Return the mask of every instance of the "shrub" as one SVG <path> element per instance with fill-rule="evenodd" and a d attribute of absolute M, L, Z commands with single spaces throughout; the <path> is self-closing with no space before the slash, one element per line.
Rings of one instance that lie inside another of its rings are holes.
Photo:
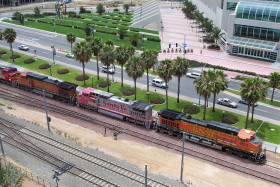
<path fill-rule="evenodd" d="M 120 9 L 116 8 L 112 11 L 117 12 L 119 12 L 119 10 Z"/>
<path fill-rule="evenodd" d="M 150 41 L 160 42 L 161 41 L 160 38 L 148 37 L 147 36 L 147 40 Z"/>
<path fill-rule="evenodd" d="M 100 82 L 98 85 L 98 87 L 104 88 L 108 87 L 107 81 L 102 81 L 104 82 Z M 111 86 L 110 82 L 109 85 L 110 86 Z"/>
<path fill-rule="evenodd" d="M 220 46 L 218 45 L 212 44 L 208 46 L 208 49 L 211 49 L 220 50 Z"/>
<path fill-rule="evenodd" d="M 198 105 L 188 104 L 190 105 L 186 105 L 183 109 L 183 112 L 189 114 L 196 114 L 200 112 L 200 107 L 196 106 Z"/>
<path fill-rule="evenodd" d="M 69 70 L 67 69 L 59 69 L 57 72 L 57 74 L 65 74 L 69 73 Z"/>
<path fill-rule="evenodd" d="M 8 53 L 5 51 L 0 51 L 0 55 L 3 55 Z"/>
<path fill-rule="evenodd" d="M 157 97 L 153 97 L 155 98 L 151 98 L 151 103 L 156 104 L 163 104 L 165 101 L 165 99 Z"/>
<path fill-rule="evenodd" d="M 79 13 L 81 14 L 86 13 L 86 9 L 82 6 L 81 5 Z"/>
<path fill-rule="evenodd" d="M 25 60 L 24 59 L 24 64 L 30 64 L 36 61 L 32 58 L 30 58 Z"/>
<path fill-rule="evenodd" d="M 84 79 L 83 78 L 83 74 L 80 75 L 75 78 L 77 81 L 83 81 Z M 89 78 L 89 76 L 87 75 L 85 75 L 85 80 L 88 80 Z"/>
<path fill-rule="evenodd" d="M 207 38 L 203 38 L 203 42 L 206 43 L 214 43 L 215 42 L 213 38 L 209 38 L 205 37 Z"/>
<path fill-rule="evenodd" d="M 15 12 L 14 12 L 12 16 L 12 20 L 20 20 L 21 12 L 17 11 Z"/>
<path fill-rule="evenodd" d="M 47 64 L 41 64 L 39 67 L 39 69 L 46 69 L 50 68 L 50 65 L 46 63 Z"/>
<path fill-rule="evenodd" d="M 230 124 L 234 124 L 238 122 L 238 118 L 235 116 L 231 114 L 223 114 L 221 117 L 221 121 L 224 123 Z"/>
<path fill-rule="evenodd" d="M 129 88 L 124 90 L 123 89 L 122 94 L 126 96 L 130 96 L 135 94 L 135 92 L 133 88 Z"/>
<path fill-rule="evenodd" d="M 19 55 L 14 55 L 9 58 L 11 59 L 16 59 L 22 57 Z"/>

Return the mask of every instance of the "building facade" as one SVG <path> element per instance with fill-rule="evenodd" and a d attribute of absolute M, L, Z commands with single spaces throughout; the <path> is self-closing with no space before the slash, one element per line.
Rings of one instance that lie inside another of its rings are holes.
<path fill-rule="evenodd" d="M 204 12 L 204 17 L 207 17 L 213 20 L 214 25 L 222 29 L 225 34 L 220 43 L 224 47 L 228 53 L 236 55 L 270 61 L 273 62 L 280 61 L 279 49 L 280 29 L 280 4 L 279 0 L 264 0 L 260 1 L 256 0 L 248 0 L 244 1 L 232 0 L 216 0 L 214 4 L 208 0 L 192 0 L 192 3 L 195 4 L 200 12 Z"/>

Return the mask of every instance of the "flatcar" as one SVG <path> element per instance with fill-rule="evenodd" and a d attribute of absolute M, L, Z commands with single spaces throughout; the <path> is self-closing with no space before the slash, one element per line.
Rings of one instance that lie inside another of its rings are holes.
<path fill-rule="evenodd" d="M 159 119 L 156 125 L 156 130 L 163 133 L 167 133 L 170 135 L 175 135 L 181 137 L 184 132 L 187 138 L 187 139 L 203 144 L 214 147 L 218 147 L 222 150 L 232 154 L 235 154 L 241 157 L 245 157 L 250 159 L 258 163 L 263 163 L 266 158 L 265 150 L 262 147 L 262 140 L 258 137 L 254 131 L 243 129 L 214 121 L 209 122 L 204 120 L 197 119 L 190 116 L 186 116 L 185 113 L 180 112 L 168 109 L 164 109 L 158 112 Z"/>
<path fill-rule="evenodd" d="M 16 82 L 20 73 L 21 72 L 17 71 L 17 68 L 12 67 L 0 66 L 0 81 L 7 84 L 14 85 L 15 85 Z"/>
<path fill-rule="evenodd" d="M 155 119 L 152 115 L 152 110 L 154 105 L 141 102 L 137 100 L 133 101 L 115 96 L 111 93 L 106 92 L 92 88 L 86 88 L 78 94 L 77 105 L 80 107 L 82 107 L 97 111 L 126 121 L 141 125 L 149 129 L 154 125 Z"/>
<path fill-rule="evenodd" d="M 76 104 L 76 89 L 78 85 L 72 83 L 66 82 L 61 82 L 57 80 L 54 80 L 50 79 L 46 76 L 30 72 L 26 72 L 28 73 L 21 73 L 18 78 L 17 81 L 17 85 L 19 88 L 28 90 L 34 92 L 41 92 L 45 89 L 46 94 L 56 99 L 71 103 Z"/>

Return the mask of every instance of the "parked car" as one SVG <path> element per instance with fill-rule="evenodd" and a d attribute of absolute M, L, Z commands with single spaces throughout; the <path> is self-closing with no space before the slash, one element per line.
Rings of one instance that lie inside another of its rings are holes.
<path fill-rule="evenodd" d="M 21 50 L 28 51 L 29 49 L 29 47 L 25 45 L 20 45 L 18 48 Z"/>
<path fill-rule="evenodd" d="M 152 86 L 160 87 L 161 88 L 165 88 L 165 82 L 163 80 L 159 79 L 153 79 L 151 85 L 152 83 Z M 167 86 L 168 88 L 168 85 Z"/>
<path fill-rule="evenodd" d="M 244 100 L 244 99 L 240 97 L 239 99 L 239 103 L 248 105 L 248 102 Z M 258 105 L 257 101 L 256 103 L 254 103 L 254 107 L 258 106 Z M 251 103 L 251 107 L 253 104 L 253 103 Z"/>
<path fill-rule="evenodd" d="M 110 74 L 114 74 L 115 72 L 115 68 L 111 66 L 109 66 L 109 72 Z M 107 66 L 102 66 L 102 72 L 107 73 Z"/>
<path fill-rule="evenodd" d="M 201 74 L 199 73 L 194 72 L 190 73 L 187 73 L 186 76 L 192 78 L 202 77 L 201 76 Z"/>
<path fill-rule="evenodd" d="M 70 58 L 74 58 L 74 54 L 70 53 L 68 53 L 67 52 L 66 57 Z"/>
<path fill-rule="evenodd" d="M 230 107 L 235 108 L 237 108 L 237 103 L 236 103 L 231 100 L 227 98 L 219 98 L 217 102 L 218 104 Z"/>

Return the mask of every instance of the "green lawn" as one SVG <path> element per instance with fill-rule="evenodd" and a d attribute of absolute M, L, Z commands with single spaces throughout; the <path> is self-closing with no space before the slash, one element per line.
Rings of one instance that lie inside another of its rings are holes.
<path fill-rule="evenodd" d="M 280 102 L 278 101 L 274 101 L 276 100 L 272 101 L 270 99 L 266 98 L 267 99 L 263 99 L 257 102 L 260 102 L 274 106 L 279 107 L 280 107 Z M 226 89 L 226 91 L 233 93 L 237 95 L 240 95 L 239 91 L 234 90 L 230 89 Z"/>
<path fill-rule="evenodd" d="M 110 34 L 96 32 L 95 31 L 94 36 L 102 38 L 103 41 L 109 40 L 109 39 L 114 41 L 115 45 L 119 46 L 121 45 L 130 46 L 131 44 L 129 40 L 126 36 L 124 40 L 119 40 L 119 36 Z M 80 38 L 85 38 L 85 34 L 84 30 L 80 29 L 76 29 L 58 25 L 57 26 L 56 24 L 55 29 L 57 33 L 66 34 L 70 32 L 75 33 L 76 36 Z M 51 24 L 36 22 L 30 21 L 26 21 L 24 22 L 25 26 L 43 30 L 53 32 L 54 30 Z M 160 51 L 161 49 L 160 43 L 158 42 L 156 42 L 144 40 L 144 43 L 145 49 L 154 49 Z M 140 40 L 138 40 L 138 47 L 135 49 L 139 50 L 143 50 L 142 45 L 142 41 Z M 19 21 L 5 20 L 2 21 L 20 25 Z M 65 42 L 67 42 L 66 39 Z"/>
<path fill-rule="evenodd" d="M 80 86 L 83 86 L 83 81 L 76 81 L 75 77 L 81 74 L 81 71 L 76 70 L 61 66 L 62 65 L 52 65 L 52 72 L 53 76 L 59 79 L 77 84 Z M 265 122 L 261 127 L 257 133 L 257 135 L 266 141 L 277 144 L 280 144 L 280 138 L 279 134 L 280 130 L 280 126 Z M 42 64 L 50 62 L 44 60 L 38 59 L 34 63 L 30 64 L 24 64 L 23 60 L 30 58 L 30 56 L 25 55 L 15 52 L 15 54 L 20 54 L 21 58 L 15 60 L 14 64 L 35 71 L 39 72 L 46 75 L 49 75 L 51 69 L 39 70 L 38 67 Z M 179 105 L 176 101 L 176 98 L 172 97 L 169 97 L 169 108 L 178 111 L 182 111 L 183 107 L 188 104 L 192 104 L 190 101 L 180 100 Z M 130 86 L 126 85 L 122 89 L 119 82 L 114 82 L 110 88 L 110 92 L 114 93 L 117 96 L 125 98 L 129 98 L 130 100 L 134 100 L 134 96 L 127 97 L 122 95 L 122 91 Z M 208 108 L 206 115 L 206 120 L 210 121 L 212 120 L 220 122 L 222 116 L 223 110 L 217 109 L 215 113 L 212 112 L 212 108 Z M 97 85 L 102 81 L 107 80 L 101 77 L 99 82 L 96 75 L 87 74 L 90 78 L 86 82 L 86 86 L 91 86 L 92 81 L 90 76 L 93 76 L 93 87 L 107 92 L 107 88 L 98 88 Z M 144 102 L 148 101 L 146 93 L 146 90 L 142 90 L 138 88 L 137 91 L 137 99 Z M 239 122 L 233 126 L 244 128 L 246 117 L 239 114 L 231 113 L 239 118 Z M 249 123 L 247 128 L 256 131 L 262 122 L 261 120 L 254 120 L 254 123 Z M 13 63 L 11 59 L 8 58 L 12 55 L 10 51 L 6 49 L 0 48 L 0 50 L 4 50 L 8 52 L 6 55 L 2 55 L 1 60 Z M 157 97 L 165 98 L 165 95 L 154 92 L 154 88 L 150 86 L 150 98 Z M 62 69 L 66 69 L 70 70 L 68 74 L 62 75 L 56 74 L 57 70 Z M 199 113 L 192 116 L 197 118 L 202 119 L 203 115 L 203 105 L 199 108 L 201 109 Z M 155 105 L 154 110 L 160 110 L 166 107 L 166 104 L 162 104 L 160 105 Z M 225 112 L 230 113 L 232 112 Z M 111 74 L 110 77 L 111 80 Z"/>

